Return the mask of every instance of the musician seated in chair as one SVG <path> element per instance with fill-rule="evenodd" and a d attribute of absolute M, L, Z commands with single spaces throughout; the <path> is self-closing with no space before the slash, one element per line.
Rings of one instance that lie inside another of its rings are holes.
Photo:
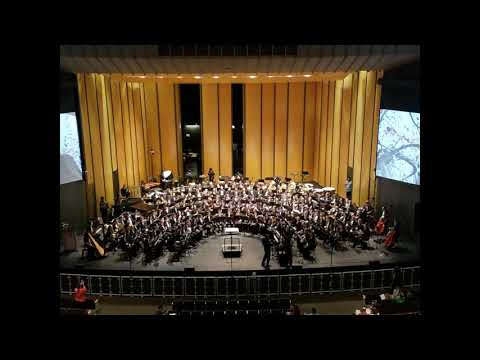
<path fill-rule="evenodd" d="M 120 192 L 122 197 L 129 198 L 130 196 L 130 192 L 127 186 L 124 184 L 121 189 Z"/>
<path fill-rule="evenodd" d="M 115 218 L 121 215 L 122 210 L 121 209 L 121 205 L 120 198 L 117 196 L 116 196 L 113 208 L 114 209 L 113 216 Z"/>
<path fill-rule="evenodd" d="M 95 304 L 98 303 L 98 299 L 90 299 L 86 296 L 88 290 L 85 285 L 83 280 L 80 280 L 80 282 L 79 287 L 74 289 L 74 303 L 75 307 L 87 309 L 95 309 Z"/>
<path fill-rule="evenodd" d="M 84 245 L 82 250 L 81 257 L 84 258 L 86 254 L 87 259 L 93 257 L 93 247 L 90 243 L 88 232 L 88 229 L 84 234 Z"/>
<path fill-rule="evenodd" d="M 146 195 L 147 191 L 145 185 L 145 183 L 142 179 L 141 184 L 141 196 L 142 198 Z"/>

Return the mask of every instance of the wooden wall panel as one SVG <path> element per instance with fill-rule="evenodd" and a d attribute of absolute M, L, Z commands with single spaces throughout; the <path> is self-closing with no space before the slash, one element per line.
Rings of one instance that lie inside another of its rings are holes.
<path fill-rule="evenodd" d="M 256 179 L 273 175 L 283 177 L 306 170 L 312 174 L 312 179 L 323 185 L 336 187 L 339 194 L 343 195 L 348 165 L 353 167 L 353 199 L 357 204 L 373 198 L 375 190 L 376 149 L 381 88 L 375 81 L 384 74 L 377 72 L 352 73 L 343 80 L 306 83 L 244 84 L 244 171 L 246 176 Z M 82 129 L 82 137 L 86 171 L 87 205 L 90 217 L 99 215 L 98 203 L 101 196 L 105 196 L 108 202 L 113 203 L 113 170 L 118 169 L 120 186 L 126 184 L 133 189 L 150 175 L 158 176 L 162 169 L 171 169 L 177 176 L 182 176 L 183 164 L 182 155 L 179 88 L 175 83 L 150 78 L 145 81 L 132 81 L 126 77 L 97 74 L 78 74 L 78 78 Z M 202 84 L 202 145 L 204 172 L 211 166 L 218 175 L 232 175 L 231 84 Z"/>
<path fill-rule="evenodd" d="M 383 69 L 377 73 L 377 82 L 375 88 L 375 103 L 374 110 L 373 127 L 372 146 L 371 155 L 370 176 L 370 180 L 369 199 L 372 205 L 377 204 L 375 204 L 376 192 L 376 171 L 377 149 L 378 141 L 379 119 L 380 108 L 381 92 L 381 85 L 378 85 L 378 80 L 383 78 Z"/>
<path fill-rule="evenodd" d="M 127 84 L 128 114 L 129 112 L 129 124 L 130 136 L 132 147 L 132 155 L 134 183 L 132 186 L 137 187 L 140 183 L 139 169 L 138 148 L 136 130 L 136 125 L 135 112 L 133 100 L 133 83 L 129 82 Z"/>
<path fill-rule="evenodd" d="M 306 83 L 305 96 L 305 108 L 303 136 L 303 162 L 302 171 L 307 171 L 310 175 L 304 180 L 312 180 L 314 173 L 314 148 L 316 131 L 315 122 L 316 96 L 316 83 Z"/>
<path fill-rule="evenodd" d="M 148 151 L 153 151 L 153 154 L 149 154 L 151 172 L 153 177 L 158 177 L 162 168 L 161 158 L 160 137 L 158 110 L 157 86 L 154 80 L 150 80 L 144 83 L 145 89 L 146 120 L 147 128 Z"/>
<path fill-rule="evenodd" d="M 340 164 L 339 162 L 340 152 L 341 118 L 342 100 L 342 96 L 343 80 L 336 80 L 335 83 L 335 89 L 334 112 L 333 122 L 332 137 L 332 149 L 331 172 L 331 178 L 330 185 L 339 191 L 338 182 L 338 177 Z"/>
<path fill-rule="evenodd" d="M 275 144 L 274 167 L 274 172 L 275 176 L 283 177 L 287 177 L 287 169 L 286 165 L 287 159 L 287 121 L 288 89 L 286 83 L 275 84 L 275 96 L 274 100 L 275 106 L 275 125 L 274 123 L 275 131 Z"/>
<path fill-rule="evenodd" d="M 90 131 L 94 175 L 95 187 L 95 204 L 96 214 L 99 214 L 99 204 L 101 197 L 105 197 L 105 191 L 103 167 L 102 150 L 101 152 L 102 147 L 98 114 L 98 107 L 97 100 L 95 74 L 87 74 L 85 78 L 87 103 Z"/>
<path fill-rule="evenodd" d="M 351 105 L 352 79 L 352 75 L 348 75 L 343 81 L 342 98 L 342 109 L 340 137 L 340 145 L 339 168 L 339 175 L 337 189 L 338 194 L 344 197 L 346 196 L 345 189 L 345 183 L 347 178 L 348 158 L 350 134 L 351 113 L 350 115 Z"/>
<path fill-rule="evenodd" d="M 174 84 L 175 90 L 175 96 L 176 126 L 176 130 L 177 138 L 176 136 L 177 146 L 177 162 L 178 176 L 182 178 L 184 177 L 183 172 L 184 174 L 183 163 L 183 157 L 182 134 L 181 114 L 180 91 L 180 87 L 177 83 L 175 86 Z"/>
<path fill-rule="evenodd" d="M 359 203 L 362 204 L 368 200 L 370 186 L 369 182 L 370 178 L 370 168 L 371 160 L 370 158 L 372 146 L 373 122 L 375 99 L 376 73 L 375 71 L 369 71 L 367 74 L 367 79 L 365 99 L 365 108 L 363 137 L 361 173 L 360 196 Z"/>
<path fill-rule="evenodd" d="M 249 177 L 252 181 L 261 178 L 261 156 L 262 152 L 261 147 L 261 84 L 245 84 L 244 87 L 245 91 L 244 102 L 245 109 L 244 116 L 244 136 L 245 146 L 244 151 L 245 165 L 244 169 L 246 177 Z"/>
<path fill-rule="evenodd" d="M 327 185 L 326 167 L 327 157 L 327 136 L 328 114 L 329 88 L 329 82 L 325 81 L 322 84 L 321 113 L 320 136 L 320 143 L 319 147 L 320 151 L 319 156 L 320 161 L 319 166 L 319 184 L 324 186 Z"/>
<path fill-rule="evenodd" d="M 261 102 L 262 109 L 261 119 L 262 125 L 261 133 L 262 149 L 262 165 L 261 178 L 274 177 L 274 145 L 275 140 L 274 135 L 274 93 L 274 84 L 262 84 L 262 104 Z"/>
<path fill-rule="evenodd" d="M 233 169 L 232 154 L 233 150 L 232 141 L 232 107 L 231 84 L 218 84 L 219 112 L 219 149 L 220 161 L 219 168 L 220 166 L 219 175 L 229 176 L 233 176 Z"/>
<path fill-rule="evenodd" d="M 304 115 L 304 105 L 305 83 L 289 83 L 288 114 L 288 119 L 287 162 L 287 176 L 294 178 L 296 182 L 298 180 L 302 170 L 303 152 L 303 137 Z"/>
<path fill-rule="evenodd" d="M 126 171 L 126 184 L 128 187 L 132 187 L 135 185 L 135 181 L 133 169 L 132 143 L 131 139 L 130 124 L 129 107 L 127 93 L 127 82 L 121 81 L 119 85 L 120 87 L 120 95 L 122 112 L 124 137 L 125 147 Z"/>
<path fill-rule="evenodd" d="M 179 123 L 179 106 L 173 84 L 154 80 L 143 82 L 132 82 L 128 79 L 102 74 L 79 74 L 77 77 L 81 112 L 84 154 L 87 171 L 87 204 L 89 216 L 99 216 L 98 202 L 103 195 L 108 203 L 113 204 L 115 196 L 113 171 L 118 170 L 119 186 L 128 185 L 132 190 L 133 196 L 138 196 L 140 181 L 147 181 L 150 174 L 158 176 L 163 166 L 171 169 L 177 176 L 182 163 L 179 157 L 181 147 L 178 143 L 178 137 L 181 131 Z M 154 154 L 150 156 L 150 150 L 154 150 Z M 164 152 L 162 157 L 162 147 Z"/>
<path fill-rule="evenodd" d="M 218 107 L 218 84 L 202 84 L 201 91 L 201 102 L 202 106 L 201 117 L 201 126 L 202 142 L 203 156 L 202 160 L 203 166 L 203 174 L 207 174 L 209 169 L 212 168 L 218 178 L 219 174 L 219 130 Z"/>
<path fill-rule="evenodd" d="M 326 148 L 325 179 L 325 183 L 328 187 L 332 185 L 331 179 L 332 169 L 332 154 L 333 132 L 334 111 L 335 107 L 335 91 L 336 81 L 329 81 L 328 109 L 327 116 L 327 127 L 326 131 L 327 133 Z"/>
<path fill-rule="evenodd" d="M 146 169 L 145 162 L 145 149 L 143 127 L 142 111 L 141 100 L 141 94 L 140 83 L 132 83 L 133 104 L 135 125 L 134 128 L 136 138 L 137 148 L 138 169 L 139 173 L 139 183 L 142 181 L 147 181 Z"/>
<path fill-rule="evenodd" d="M 354 153 L 353 176 L 352 201 L 358 204 L 360 200 L 361 175 L 363 143 L 363 133 L 364 125 L 363 127 L 364 116 L 366 84 L 366 71 L 361 71 L 359 75 L 357 105 L 355 125 L 355 146 Z"/>
<path fill-rule="evenodd" d="M 94 75 L 96 84 L 96 91 L 98 111 L 98 116 L 100 135 L 102 159 L 102 165 L 105 189 L 105 201 L 112 203 L 114 200 L 112 173 L 112 162 L 110 138 L 109 123 L 104 78 L 100 75 Z"/>
<path fill-rule="evenodd" d="M 148 181 L 152 175 L 151 171 L 150 162 L 150 154 L 148 148 L 147 125 L 146 115 L 145 100 L 145 87 L 144 83 L 140 83 L 140 98 L 141 102 L 142 122 L 143 137 L 145 160 L 145 168 L 147 179 Z"/>
<path fill-rule="evenodd" d="M 90 136 L 90 129 L 88 113 L 88 108 L 86 94 L 85 74 L 78 74 L 77 77 L 78 87 L 78 91 L 81 115 L 82 137 L 81 141 L 83 142 L 83 153 L 85 165 L 86 177 L 86 188 L 87 210 L 90 217 L 95 216 L 96 212 L 95 187 L 92 152 Z"/>
<path fill-rule="evenodd" d="M 355 133 L 356 125 L 355 127 L 356 119 L 356 113 L 358 94 L 358 85 L 359 73 L 353 73 L 352 78 L 352 88 L 351 111 L 351 115 L 349 147 L 349 151 L 348 166 L 353 168 L 354 158 Z"/>
<path fill-rule="evenodd" d="M 162 82 L 158 82 L 159 121 L 161 141 L 162 170 L 171 170 L 174 174 L 174 176 L 178 176 L 178 171 L 176 135 L 175 105 L 174 90 L 174 84 Z"/>
<path fill-rule="evenodd" d="M 322 84 L 323 83 L 319 82 L 315 84 L 316 89 L 315 100 L 315 110 L 314 121 L 315 127 L 314 150 L 314 157 L 313 180 L 319 183 L 319 174 L 320 166 L 319 168 L 320 156 L 320 134 L 321 114 L 322 106 L 321 108 L 322 100 Z"/>
<path fill-rule="evenodd" d="M 124 137 L 122 109 L 120 95 L 120 85 L 118 81 L 111 81 L 110 85 L 111 89 L 111 96 L 113 116 L 113 120 L 115 135 L 115 140 L 118 166 L 118 170 L 119 186 L 121 187 L 127 183 L 126 157 L 125 152 L 125 145 Z"/>

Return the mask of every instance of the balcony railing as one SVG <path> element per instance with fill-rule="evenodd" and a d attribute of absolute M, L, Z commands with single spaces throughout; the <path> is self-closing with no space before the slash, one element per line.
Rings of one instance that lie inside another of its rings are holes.
<path fill-rule="evenodd" d="M 193 298 L 222 297 L 234 298 L 245 297 L 295 295 L 300 295 L 385 289 L 391 287 L 395 268 L 370 270 L 308 274 L 273 275 L 231 276 L 120 276 L 61 273 L 59 277 L 61 294 L 71 294 L 78 285 L 80 279 L 84 279 L 89 290 L 89 294 L 105 296 L 156 297 L 189 297 Z M 403 286 L 408 288 L 420 286 L 420 266 L 399 268 Z"/>

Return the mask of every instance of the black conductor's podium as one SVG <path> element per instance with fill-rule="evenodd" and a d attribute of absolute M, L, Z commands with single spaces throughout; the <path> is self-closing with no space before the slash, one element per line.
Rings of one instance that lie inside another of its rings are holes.
<path fill-rule="evenodd" d="M 235 234 L 239 234 L 239 228 L 224 228 L 224 241 L 222 247 L 222 252 L 225 257 L 240 257 L 242 253 L 242 245 L 239 237 L 234 237 Z"/>

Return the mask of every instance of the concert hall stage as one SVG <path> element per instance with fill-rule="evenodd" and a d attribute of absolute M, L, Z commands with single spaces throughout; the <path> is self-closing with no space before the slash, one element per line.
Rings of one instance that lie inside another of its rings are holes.
<path fill-rule="evenodd" d="M 171 254 L 167 252 L 159 258 L 148 264 L 143 264 L 143 253 L 138 256 L 130 262 L 122 258 L 122 252 L 110 253 L 103 259 L 88 261 L 81 258 L 81 250 L 61 255 L 60 260 L 60 268 L 63 273 L 69 270 L 102 271 L 177 271 L 182 271 L 186 268 L 193 268 L 197 271 L 207 272 L 212 271 L 261 271 L 265 269 L 261 266 L 264 251 L 260 236 L 246 234 L 239 236 L 244 250 L 239 258 L 224 258 L 222 253 L 223 235 L 216 235 L 200 241 L 196 248 L 190 250 L 176 262 L 170 262 Z M 370 240 L 370 249 L 364 250 L 359 248 L 353 249 L 348 245 L 344 251 L 335 251 L 332 258 L 330 251 L 318 244 L 311 261 L 304 259 L 298 251 L 295 244 L 293 248 L 293 266 L 298 265 L 305 269 L 319 270 L 323 268 L 336 267 L 345 267 L 368 266 L 371 261 L 379 261 L 381 265 L 416 262 L 420 260 L 418 245 L 412 240 L 400 240 L 397 249 L 390 251 L 384 250 L 383 245 Z M 270 270 L 285 269 L 279 265 L 273 248 L 270 264 Z"/>

